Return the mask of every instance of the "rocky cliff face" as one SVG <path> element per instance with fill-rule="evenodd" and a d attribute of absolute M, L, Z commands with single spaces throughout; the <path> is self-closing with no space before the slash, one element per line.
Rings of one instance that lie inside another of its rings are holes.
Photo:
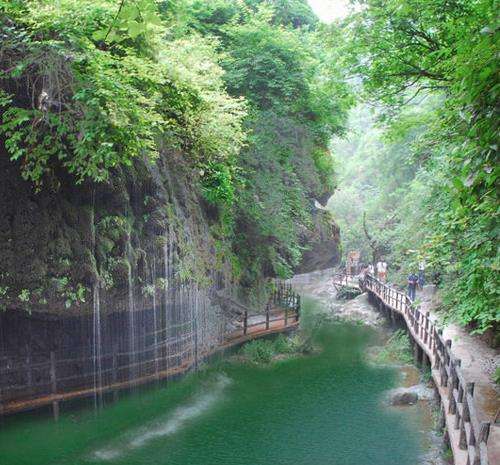
<path fill-rule="evenodd" d="M 179 153 L 166 153 L 155 165 L 137 159 L 131 168 L 116 170 L 108 183 L 77 185 L 67 174 L 47 181 L 39 193 L 20 178 L 18 166 L 8 161 L 5 152 L 0 158 L 0 251 L 1 271 L 0 296 L 0 414 L 2 405 L 51 394 L 51 373 L 56 372 L 58 391 L 93 389 L 96 393 L 100 387 L 152 377 L 188 366 L 220 344 L 235 318 L 231 308 L 223 308 L 214 296 L 233 294 L 236 286 L 225 252 L 228 246 L 212 232 L 211 212 L 197 193 L 196 180 L 184 167 Z"/>
<path fill-rule="evenodd" d="M 305 233 L 303 239 L 304 244 L 307 249 L 304 253 L 300 264 L 296 271 L 298 274 L 331 268 L 340 262 L 340 231 L 329 211 L 320 208 L 316 208 L 313 213 L 314 234 Z"/>
<path fill-rule="evenodd" d="M 38 193 L 30 183 L 22 180 L 18 167 L 3 151 L 0 162 L 0 260 L 2 264 L 0 279 L 0 307 L 4 309 L 71 315 L 91 312 L 93 307 L 93 289 L 98 285 L 112 312 L 129 309 L 131 294 L 145 306 L 151 305 L 154 296 L 163 291 L 166 285 L 175 286 L 182 282 L 196 283 L 203 288 L 226 289 L 231 295 L 237 286 L 227 255 L 230 245 L 214 234 L 214 213 L 201 197 L 191 170 L 183 167 L 181 154 L 174 152 L 165 155 L 155 163 L 137 159 L 131 168 L 117 169 L 107 182 L 76 185 L 70 175 L 63 172 L 47 181 Z M 339 232 L 330 214 L 326 210 L 315 209 L 313 216 L 314 229 L 303 232 L 302 245 L 307 248 L 297 272 L 305 272 L 332 267 L 338 260 Z"/>
<path fill-rule="evenodd" d="M 191 173 L 185 172 L 178 153 L 170 153 L 155 164 L 139 160 L 129 169 L 119 169 L 106 183 L 77 185 L 66 173 L 47 182 L 39 193 L 31 185 L 20 178 L 18 167 L 3 153 L 0 159 L 0 256 L 1 264 L 0 303 L 4 309 L 21 309 L 54 313 L 75 313 L 92 310 L 92 290 L 97 284 L 107 296 L 114 311 L 128 307 L 130 287 L 134 294 L 150 302 L 154 293 L 165 286 L 165 271 L 169 266 L 175 279 L 200 283 L 206 286 L 228 287 L 232 285 L 230 268 L 224 258 L 224 247 L 210 231 L 210 213 L 198 195 Z M 156 283 L 151 282 L 153 273 L 158 278 Z"/>

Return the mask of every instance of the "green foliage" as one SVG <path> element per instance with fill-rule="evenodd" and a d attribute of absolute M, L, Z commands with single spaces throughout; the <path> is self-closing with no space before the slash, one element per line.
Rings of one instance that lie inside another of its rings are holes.
<path fill-rule="evenodd" d="M 60 0 L 55 8 L 51 0 L 0 1 L 0 60 L 0 138 L 11 160 L 18 165 L 23 176 L 41 190 L 62 176 L 80 183 L 106 182 L 124 167 L 133 169 L 136 158 L 164 166 L 166 158 L 174 156 L 184 171 L 192 174 L 193 187 L 203 198 L 215 240 L 225 245 L 219 249 L 245 287 L 259 288 L 268 276 L 289 277 L 300 260 L 314 226 L 310 218 L 315 199 L 324 200 L 334 189 L 334 165 L 329 149 L 330 136 L 341 133 L 351 99 L 333 42 L 339 37 L 325 41 L 326 30 L 318 24 L 306 0 L 171 0 L 159 2 L 155 0 Z M 96 252 L 106 288 L 118 285 L 119 276 L 127 266 L 121 258 L 113 256 L 127 236 L 127 226 L 104 218 L 97 228 Z M 178 271 L 183 277 L 191 274 L 194 251 L 183 245 L 187 257 Z M 64 299 L 72 305 L 85 298 L 77 287 L 68 289 Z"/>
<path fill-rule="evenodd" d="M 371 159 L 380 163 L 381 171 L 394 170 L 383 183 L 377 181 L 371 195 L 375 202 L 360 203 L 358 208 L 367 212 L 367 222 L 379 254 L 391 254 L 393 268 L 414 267 L 418 259 L 425 258 L 431 268 L 442 274 L 445 300 L 450 316 L 480 332 L 499 327 L 498 234 L 498 63 L 496 53 L 498 46 L 497 10 L 493 0 L 445 2 L 438 0 L 361 0 L 363 8 L 349 18 L 344 29 L 350 40 L 344 49 L 351 71 L 361 76 L 365 96 L 383 106 L 380 116 L 389 123 L 386 140 L 374 135 Z M 395 159 L 387 159 L 378 149 L 390 153 Z M 385 208 L 375 215 L 374 203 Z M 363 235 L 362 224 L 354 229 Z M 370 166 L 367 171 L 372 176 L 375 170 Z"/>
<path fill-rule="evenodd" d="M 116 17 L 116 2 L 91 0 L 63 0 L 55 10 L 49 2 L 27 2 L 2 5 L 2 51 L 6 71 L 0 75 L 0 83 L 3 88 L 0 104 L 8 108 L 3 112 L 0 132 L 5 138 L 5 145 L 12 159 L 20 161 L 26 178 L 38 183 L 57 166 L 62 166 L 75 176 L 78 183 L 89 177 L 97 181 L 105 179 L 112 168 L 121 164 L 130 165 L 134 157 L 158 158 L 162 146 L 188 148 L 193 160 L 223 161 L 234 157 L 243 141 L 241 119 L 244 114 L 243 104 L 225 93 L 214 47 L 207 41 L 194 37 L 171 42 L 161 40 L 166 31 L 153 0 L 126 1 Z"/>
<path fill-rule="evenodd" d="M 289 354 L 296 353 L 300 348 L 300 340 L 298 336 L 288 337 L 281 334 L 274 339 L 274 351 L 278 354 Z"/>
<path fill-rule="evenodd" d="M 20 301 L 26 303 L 30 301 L 30 291 L 27 289 L 22 289 L 18 297 Z"/>
<path fill-rule="evenodd" d="M 339 290 L 336 295 L 336 298 L 342 300 L 349 300 L 354 298 L 360 295 L 362 293 L 358 289 L 346 286 L 342 286 Z"/>
<path fill-rule="evenodd" d="M 302 352 L 302 345 L 298 336 L 290 337 L 279 335 L 274 340 L 264 339 L 259 339 L 247 343 L 242 347 L 241 352 L 245 359 L 253 363 L 267 364 L 271 362 L 273 358 L 279 355 L 289 355 Z"/>
<path fill-rule="evenodd" d="M 273 345 L 271 341 L 259 339 L 254 341 L 249 342 L 244 345 L 241 351 L 242 354 L 245 358 L 253 363 L 261 363 L 265 364 L 270 363 L 272 359 L 275 354 L 273 349 Z"/>
<path fill-rule="evenodd" d="M 345 112 L 350 103 L 345 85 L 336 68 L 330 65 L 331 55 L 320 42 L 320 34 L 287 28 L 286 24 L 276 27 L 272 10 L 261 7 L 247 22 L 228 25 L 224 30 L 228 56 L 223 65 L 227 71 L 225 77 L 230 93 L 247 97 L 251 108 L 247 123 L 252 132 L 246 148 L 240 153 L 239 162 L 245 189 L 237 199 L 237 231 L 235 246 L 237 253 L 242 255 L 245 273 L 244 281 L 251 284 L 259 279 L 261 274 L 289 277 L 300 260 L 304 247 L 303 232 L 312 229 L 311 215 L 312 198 L 322 198 L 333 190 L 333 162 L 327 146 L 331 135 L 340 132 L 344 122 Z"/>
<path fill-rule="evenodd" d="M 235 193 L 234 190 L 233 174 L 231 172 L 231 168 L 221 163 L 215 163 L 211 162 L 205 166 L 207 173 L 204 173 L 203 180 L 203 194 L 208 201 L 214 204 L 227 204 L 231 205 L 233 202 Z"/>
<path fill-rule="evenodd" d="M 379 363 L 396 362 L 407 364 L 411 364 L 413 361 L 410 342 L 408 334 L 403 330 L 398 330 L 393 333 L 386 343 L 382 350 L 378 353 L 376 358 Z"/>

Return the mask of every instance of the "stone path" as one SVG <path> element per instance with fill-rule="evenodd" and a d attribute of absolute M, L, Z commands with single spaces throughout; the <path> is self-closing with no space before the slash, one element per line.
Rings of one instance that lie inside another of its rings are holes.
<path fill-rule="evenodd" d="M 461 359 L 461 367 L 467 380 L 475 383 L 474 395 L 475 403 L 480 421 L 488 421 L 492 423 L 488 444 L 488 449 L 490 465 L 500 465 L 500 418 L 498 418 L 500 409 L 500 388 L 492 379 L 495 368 L 500 366 L 500 351 L 490 347 L 478 336 L 474 336 L 458 325 L 451 323 L 443 327 L 443 338 L 452 340 L 452 351 L 456 357 Z M 417 293 L 417 298 L 421 303 L 421 310 L 430 311 L 432 321 L 439 321 L 439 314 L 436 314 L 435 309 L 440 303 L 434 286 L 425 286 L 423 291 Z"/>

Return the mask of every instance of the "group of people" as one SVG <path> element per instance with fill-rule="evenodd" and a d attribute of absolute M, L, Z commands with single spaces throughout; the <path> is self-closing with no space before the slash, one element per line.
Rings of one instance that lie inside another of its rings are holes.
<path fill-rule="evenodd" d="M 417 287 L 423 289 L 425 282 L 425 263 L 421 261 L 418 267 L 418 274 L 414 272 L 410 273 L 407 280 L 408 284 L 408 295 L 413 302 L 415 300 Z M 375 267 L 371 264 L 363 268 L 361 273 L 364 277 L 367 273 L 378 278 L 378 280 L 385 283 L 387 280 L 387 271 L 388 265 L 383 259 L 376 263 Z"/>
<path fill-rule="evenodd" d="M 380 260 L 380 261 L 376 263 L 375 268 L 372 263 L 362 269 L 362 275 L 371 274 L 369 275 L 375 276 L 375 270 L 376 272 L 376 276 L 380 281 L 385 282 L 386 282 L 387 278 L 387 270 L 388 266 L 386 262 L 384 260 Z"/>

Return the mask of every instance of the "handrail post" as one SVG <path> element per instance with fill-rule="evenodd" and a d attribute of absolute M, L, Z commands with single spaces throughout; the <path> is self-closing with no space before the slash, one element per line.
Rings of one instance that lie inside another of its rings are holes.
<path fill-rule="evenodd" d="M 116 385 L 118 380 L 117 372 L 118 370 L 118 344 L 116 341 L 113 346 L 112 365 L 112 384 Z M 117 402 L 118 396 L 118 391 L 115 387 L 115 389 L 113 389 L 113 400 Z"/>
<path fill-rule="evenodd" d="M 478 443 L 482 442 L 486 443 L 488 439 L 490 431 L 490 423 L 488 422 L 482 422 L 480 426 L 480 430 L 479 434 Z"/>
<path fill-rule="evenodd" d="M 55 352 L 51 350 L 50 355 L 50 368 L 51 390 L 54 396 L 57 392 L 56 365 L 56 359 Z M 54 420 L 58 422 L 59 416 L 59 403 L 57 400 L 53 400 L 52 404 Z"/>
<path fill-rule="evenodd" d="M 247 334 L 248 320 L 248 312 L 249 311 L 245 310 L 244 315 L 244 319 L 243 334 L 245 335 Z"/>
<path fill-rule="evenodd" d="M 270 308 L 269 301 L 266 306 L 266 330 L 269 330 L 269 324 L 270 314 L 269 316 L 270 310 Z"/>

